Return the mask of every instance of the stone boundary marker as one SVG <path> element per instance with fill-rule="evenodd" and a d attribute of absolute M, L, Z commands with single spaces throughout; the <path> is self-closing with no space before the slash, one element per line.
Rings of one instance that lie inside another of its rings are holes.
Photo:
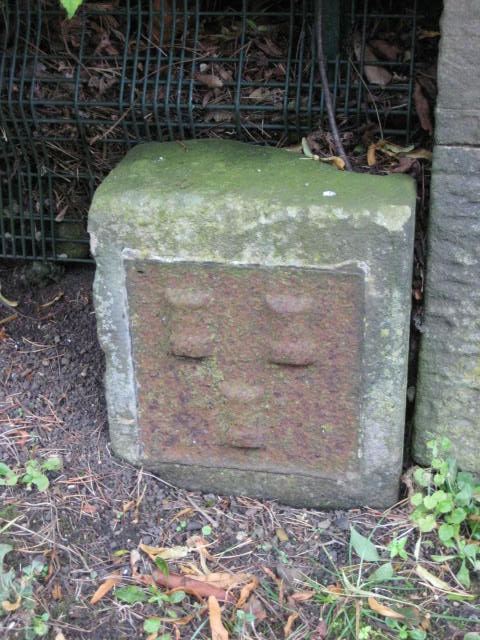
<path fill-rule="evenodd" d="M 344 173 L 286 151 L 255 147 L 232 141 L 206 140 L 182 143 L 144 144 L 133 149 L 96 191 L 89 217 L 90 242 L 97 266 L 94 289 L 99 338 L 106 355 L 106 393 L 113 451 L 132 463 L 153 470 L 174 484 L 200 490 L 275 498 L 290 504 L 310 506 L 390 505 L 397 497 L 403 446 L 415 198 L 414 181 L 402 175 L 383 177 Z"/>
<path fill-rule="evenodd" d="M 480 161 L 480 2 L 476 0 L 445 0 L 441 26 L 442 33 L 438 66 L 438 93 L 436 116 L 436 144 L 433 160 L 425 294 L 425 322 L 420 351 L 413 450 L 415 460 L 425 464 L 430 463 L 430 454 L 426 446 L 427 441 L 447 436 L 452 443 L 452 452 L 462 469 L 480 473 Z"/>

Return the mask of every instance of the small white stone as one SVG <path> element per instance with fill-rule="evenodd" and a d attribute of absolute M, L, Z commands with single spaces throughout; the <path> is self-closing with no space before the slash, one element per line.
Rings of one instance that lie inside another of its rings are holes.
<path fill-rule="evenodd" d="M 307 183 L 306 181 L 305 186 L 308 187 L 309 185 L 308 181 Z"/>
<path fill-rule="evenodd" d="M 259 172 L 263 171 L 259 168 L 257 170 L 257 172 L 261 173 Z"/>
<path fill-rule="evenodd" d="M 329 190 L 325 190 L 327 191 L 323 191 L 322 195 L 325 197 L 332 197 L 336 196 L 336 192 Z"/>

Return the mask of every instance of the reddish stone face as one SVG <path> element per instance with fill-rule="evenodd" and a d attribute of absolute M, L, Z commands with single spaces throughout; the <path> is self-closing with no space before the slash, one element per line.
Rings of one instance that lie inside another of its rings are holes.
<path fill-rule="evenodd" d="M 168 264 L 142 261 L 128 262 L 126 268 L 127 290 L 136 380 L 140 437 L 146 460 L 152 461 L 312 475 L 355 469 L 358 444 L 363 317 L 363 279 L 359 274 L 310 269 L 242 267 L 187 263 Z"/>

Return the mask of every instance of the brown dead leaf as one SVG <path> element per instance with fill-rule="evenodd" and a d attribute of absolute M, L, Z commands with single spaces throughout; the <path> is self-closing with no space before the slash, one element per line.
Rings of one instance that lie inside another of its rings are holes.
<path fill-rule="evenodd" d="M 283 528 L 277 528 L 276 531 L 276 535 L 279 541 L 282 542 L 288 542 L 289 538 L 287 534 Z"/>
<path fill-rule="evenodd" d="M 131 500 L 129 501 L 123 505 L 122 510 L 122 511 L 124 518 L 127 511 L 128 511 L 135 506 L 135 501 L 133 500 Z"/>
<path fill-rule="evenodd" d="M 210 595 L 208 599 L 209 618 L 210 626 L 212 634 L 212 640 L 228 640 L 228 633 L 222 623 L 220 607 L 218 602 L 214 595 Z"/>
<path fill-rule="evenodd" d="M 292 630 L 292 627 L 299 614 L 297 613 L 293 613 L 289 615 L 287 622 L 284 628 L 284 637 L 287 638 L 290 634 Z"/>
<path fill-rule="evenodd" d="M 422 88 L 418 80 L 415 84 L 415 88 L 413 96 L 416 110 L 418 115 L 421 127 L 431 135 L 433 135 L 433 126 L 432 122 L 430 106 L 428 102 L 423 93 Z"/>
<path fill-rule="evenodd" d="M 412 150 L 412 151 L 405 154 L 405 157 L 415 159 L 421 159 L 429 161 L 431 161 L 433 156 L 432 152 L 426 149 L 422 148 L 417 148 L 419 149 Z"/>
<path fill-rule="evenodd" d="M 120 575 L 113 575 L 106 579 L 98 588 L 92 597 L 90 601 L 91 605 L 95 604 L 105 596 L 121 579 Z"/>
<path fill-rule="evenodd" d="M 385 40 L 381 39 L 375 39 L 373 40 L 369 40 L 370 45 L 378 52 L 380 56 L 389 61 L 395 62 L 399 59 L 403 52 L 397 45 L 390 43 Z"/>
<path fill-rule="evenodd" d="M 63 291 L 60 291 L 60 293 L 56 293 L 58 294 L 48 302 L 45 302 L 45 304 L 41 304 L 38 309 L 47 309 L 57 302 L 63 298 Z"/>
<path fill-rule="evenodd" d="M 205 598 L 213 594 L 217 600 L 224 602 L 234 602 L 233 596 L 223 589 L 219 588 L 214 584 L 209 584 L 190 577 L 183 576 L 178 574 L 169 573 L 168 578 L 160 571 L 155 569 L 152 573 L 152 577 L 148 576 L 139 576 L 139 579 L 142 583 L 149 584 L 153 578 L 157 585 L 161 585 L 169 589 L 180 589 L 202 601 Z"/>
<path fill-rule="evenodd" d="M 367 162 L 368 166 L 375 166 L 376 164 L 376 152 L 377 144 L 373 143 L 369 145 L 367 153 Z"/>
<path fill-rule="evenodd" d="M 341 158 L 337 156 L 330 156 L 326 157 L 319 157 L 318 160 L 324 163 L 331 164 L 340 170 L 344 170 L 345 166 L 345 161 Z"/>
<path fill-rule="evenodd" d="M 265 619 L 267 617 L 267 613 L 263 604 L 261 600 L 256 596 L 252 595 L 245 605 L 245 612 L 255 616 L 256 621 L 260 621 Z"/>
<path fill-rule="evenodd" d="M 439 31 L 426 30 L 422 30 L 419 35 L 419 40 L 423 39 L 436 38 L 441 36 L 441 32 Z"/>
<path fill-rule="evenodd" d="M 259 583 L 257 578 L 254 575 L 250 581 L 246 585 L 242 587 L 239 598 L 236 605 L 236 609 L 243 609 L 243 608 L 251 593 L 253 591 L 257 588 Z"/>
<path fill-rule="evenodd" d="M 320 621 L 313 633 L 311 637 L 316 640 L 325 640 L 328 634 L 328 629 L 325 621 L 324 620 L 320 620 Z"/>
<path fill-rule="evenodd" d="M 191 580 L 214 586 L 221 589 L 230 589 L 235 588 L 257 579 L 253 576 L 245 573 L 233 574 L 226 572 L 219 572 L 217 573 L 211 573 L 207 575 L 195 575 L 191 576 Z"/>
<path fill-rule="evenodd" d="M 303 591 L 305 592 L 296 592 L 292 594 L 291 593 L 290 599 L 294 601 L 295 602 L 304 602 L 309 600 L 316 594 L 313 592 L 309 592 Z"/>
<path fill-rule="evenodd" d="M 85 513 L 89 515 L 94 515 L 97 511 L 98 510 L 97 506 L 91 504 L 87 502 L 82 505 L 81 512 Z"/>
<path fill-rule="evenodd" d="M 368 597 L 368 603 L 371 609 L 386 618 L 403 619 L 405 616 L 402 614 L 395 611 L 389 607 L 380 603 L 373 597 Z"/>
<path fill-rule="evenodd" d="M 339 595 L 343 594 L 343 589 L 340 585 L 336 584 L 337 585 L 331 585 L 327 586 L 327 591 L 334 594 Z"/>
<path fill-rule="evenodd" d="M 188 507 L 183 509 L 173 516 L 167 525 L 168 529 L 174 521 L 186 515 L 190 515 L 194 513 L 194 510 L 190 507 Z"/>
<path fill-rule="evenodd" d="M 58 632 L 55 636 L 55 640 L 67 640 L 62 632 Z"/>
<path fill-rule="evenodd" d="M 28 432 L 22 429 L 15 429 L 9 432 L 9 436 L 13 436 L 16 438 L 15 443 L 17 445 L 21 448 L 23 448 L 27 442 L 29 438 L 29 436 Z M 1 330 L 0 333 L 0 338 L 2 337 L 1 334 Z"/>
<path fill-rule="evenodd" d="M 18 313 L 14 313 L 0 320 L 0 325 L 4 325 L 16 319 L 18 317 Z M 4 338 L 6 334 L 4 326 L 2 326 L 2 329 L 0 335 L 0 339 Z"/>
<path fill-rule="evenodd" d="M 63 595 L 61 587 L 59 583 L 55 583 L 52 590 L 52 595 L 53 599 L 57 601 L 62 599 Z"/>
<path fill-rule="evenodd" d="M 213 74 L 197 73 L 194 75 L 194 79 L 199 82 L 211 89 L 219 88 L 223 87 L 223 83 L 221 79 L 217 76 Z"/>
<path fill-rule="evenodd" d="M 259 102 L 268 101 L 271 97 L 271 92 L 268 88 L 264 87 L 258 87 L 251 92 L 247 97 L 252 100 Z"/>
<path fill-rule="evenodd" d="M 367 43 L 364 48 L 364 69 L 363 69 L 366 79 L 372 84 L 376 84 L 381 86 L 385 86 L 389 84 L 393 77 L 391 73 L 386 68 L 370 63 L 376 63 L 378 60 L 370 46 Z M 358 31 L 354 33 L 353 46 L 355 55 L 358 61 L 360 61 L 362 52 L 362 40 L 361 35 Z"/>
<path fill-rule="evenodd" d="M 413 158 L 403 157 L 398 157 L 398 165 L 392 169 L 392 173 L 405 173 L 409 171 L 417 161 Z"/>
<path fill-rule="evenodd" d="M 161 547 L 157 547 L 141 544 L 140 543 L 139 549 L 146 553 L 153 562 L 158 558 L 165 560 L 169 560 L 180 559 L 185 557 L 191 552 L 191 548 L 186 546 L 178 546 L 169 548 Z"/>
<path fill-rule="evenodd" d="M 129 563 L 132 570 L 133 572 L 135 569 L 136 565 L 140 562 L 141 558 L 141 556 L 137 549 L 133 549 L 130 553 Z"/>
<path fill-rule="evenodd" d="M 270 569 L 267 567 L 263 566 L 261 567 L 265 574 L 269 576 L 278 586 L 282 583 L 282 580 L 276 576 L 274 572 Z"/>
<path fill-rule="evenodd" d="M 282 57 L 283 53 L 276 44 L 273 43 L 271 39 L 267 36 L 264 43 L 259 41 L 257 44 L 258 48 L 262 50 L 267 56 Z"/>
<path fill-rule="evenodd" d="M 7 600 L 2 601 L 1 605 L 4 611 L 8 612 L 12 612 L 17 610 L 20 606 L 21 602 L 21 595 L 18 595 L 17 600 L 13 603 Z"/>

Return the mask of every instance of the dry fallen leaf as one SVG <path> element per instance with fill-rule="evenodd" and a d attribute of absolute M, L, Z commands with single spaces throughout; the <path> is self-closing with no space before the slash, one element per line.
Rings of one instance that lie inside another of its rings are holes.
<path fill-rule="evenodd" d="M 293 613 L 289 615 L 287 622 L 284 628 L 284 637 L 287 638 L 290 634 L 291 633 L 293 624 L 298 617 L 298 613 Z"/>
<path fill-rule="evenodd" d="M 101 584 L 92 597 L 90 601 L 91 605 L 95 604 L 107 594 L 121 579 L 119 575 L 115 575 L 108 578 Z"/>
<path fill-rule="evenodd" d="M 445 591 L 454 592 L 455 590 L 451 588 L 448 584 L 436 576 L 420 565 L 415 566 L 415 571 L 420 578 L 424 580 L 432 586 Z"/>
<path fill-rule="evenodd" d="M 18 306 L 18 302 L 16 301 L 9 300 L 2 295 L 1 292 L 1 283 L 0 286 L 0 302 L 9 307 L 16 307 Z"/>
<path fill-rule="evenodd" d="M 7 600 L 2 601 L 1 605 L 4 611 L 8 612 L 12 612 L 17 610 L 20 606 L 21 602 L 21 595 L 18 595 L 17 599 L 14 604 Z"/>
<path fill-rule="evenodd" d="M 296 602 L 304 602 L 310 600 L 315 594 L 315 592 L 309 592 L 305 591 L 303 592 L 299 592 L 293 593 L 290 597 L 290 599 Z"/>
<path fill-rule="evenodd" d="M 97 506 L 91 504 L 87 502 L 83 504 L 80 511 L 89 515 L 94 515 L 98 510 Z"/>
<path fill-rule="evenodd" d="M 409 171 L 417 161 L 413 158 L 403 157 L 398 157 L 398 165 L 392 169 L 392 173 L 405 173 Z"/>
<path fill-rule="evenodd" d="M 337 169 L 342 170 L 344 170 L 345 166 L 345 161 L 341 158 L 337 156 L 329 156 L 324 158 L 320 157 L 318 158 L 321 162 L 330 164 L 334 165 Z"/>
<path fill-rule="evenodd" d="M 372 63 L 378 62 L 378 59 L 369 45 L 365 43 L 364 52 L 364 69 L 363 69 L 365 76 L 370 83 L 385 86 L 393 79 L 392 75 L 386 68 L 376 65 L 369 64 Z M 362 52 L 362 41 L 361 34 L 357 31 L 354 35 L 354 50 L 356 58 L 360 61 Z"/>
<path fill-rule="evenodd" d="M 196 73 L 194 77 L 196 81 L 200 82 L 206 86 L 211 89 L 219 88 L 223 87 L 223 82 L 218 76 L 211 74 L 200 73 Z"/>
<path fill-rule="evenodd" d="M 210 626 L 212 634 L 212 640 L 228 640 L 228 633 L 222 623 L 221 618 L 221 613 L 219 604 L 214 595 L 210 595 L 208 599 L 209 618 Z"/>
<path fill-rule="evenodd" d="M 420 121 L 421 127 L 431 135 L 433 135 L 433 124 L 432 122 L 430 106 L 428 102 L 423 93 L 422 88 L 419 82 L 416 82 L 413 96 L 416 110 Z"/>
<path fill-rule="evenodd" d="M 149 546 L 150 545 L 140 544 L 139 549 L 145 552 L 154 563 L 157 558 L 160 558 L 166 560 L 180 559 L 186 557 L 190 553 L 192 549 L 186 546 L 178 546 L 169 548 Z"/>
<path fill-rule="evenodd" d="M 52 595 L 53 599 L 57 601 L 62 599 L 62 595 L 63 596 L 61 587 L 59 583 L 55 583 L 52 590 Z"/>
<path fill-rule="evenodd" d="M 405 154 L 405 157 L 415 159 L 422 159 L 426 160 L 431 161 L 433 156 L 432 152 L 426 149 L 422 148 L 419 148 Z"/>
<path fill-rule="evenodd" d="M 263 604 L 261 600 L 256 596 L 252 595 L 245 605 L 245 612 L 255 616 L 256 621 L 261 621 L 267 618 L 267 613 Z"/>
<path fill-rule="evenodd" d="M 279 541 L 282 542 L 287 542 L 289 539 L 287 534 L 283 528 L 277 528 L 276 531 L 276 535 Z"/>
<path fill-rule="evenodd" d="M 256 577 L 252 576 L 250 581 L 246 585 L 242 587 L 239 598 L 236 605 L 236 609 L 243 609 L 243 608 L 251 593 L 253 591 L 257 588 L 259 583 Z"/>
<path fill-rule="evenodd" d="M 375 166 L 376 164 L 376 152 L 377 144 L 373 143 L 369 145 L 367 153 L 367 162 L 368 166 Z"/>
<path fill-rule="evenodd" d="M 388 618 L 403 619 L 404 615 L 395 611 L 389 607 L 382 604 L 372 597 L 368 597 L 368 603 L 371 609 L 384 617 Z"/>
<path fill-rule="evenodd" d="M 202 601 L 205 598 L 211 595 L 215 595 L 216 599 L 225 602 L 233 602 L 234 598 L 225 590 L 218 587 L 214 584 L 205 583 L 192 577 L 188 577 L 177 574 L 169 573 L 168 579 L 162 571 L 154 570 L 151 576 L 139 576 L 139 580 L 146 584 L 150 584 L 153 578 L 157 585 L 165 586 L 168 589 L 180 589 Z"/>
<path fill-rule="evenodd" d="M 376 39 L 372 40 L 369 40 L 370 45 L 385 59 L 393 62 L 397 61 L 403 52 L 399 47 L 395 44 L 390 43 L 385 40 L 381 39 Z"/>

